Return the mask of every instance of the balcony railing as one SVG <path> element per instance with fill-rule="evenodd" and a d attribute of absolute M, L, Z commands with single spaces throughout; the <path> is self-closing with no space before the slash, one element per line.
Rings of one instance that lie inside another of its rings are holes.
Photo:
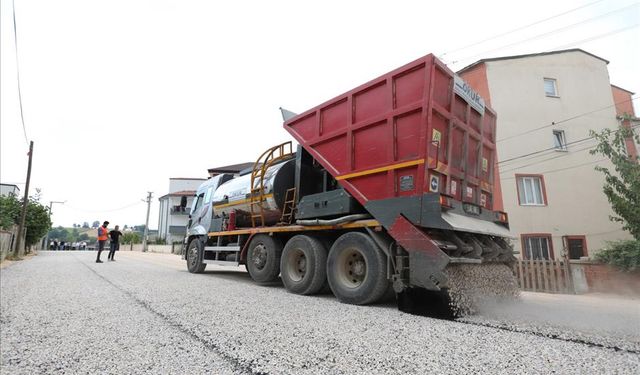
<path fill-rule="evenodd" d="M 184 208 L 178 205 L 179 206 L 175 206 L 171 207 L 170 211 L 171 215 L 188 215 L 190 212 L 191 208 L 189 207 L 184 207 Z"/>

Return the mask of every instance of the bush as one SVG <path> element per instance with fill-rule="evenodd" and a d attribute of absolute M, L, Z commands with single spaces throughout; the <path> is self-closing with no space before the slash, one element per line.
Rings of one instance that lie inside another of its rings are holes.
<path fill-rule="evenodd" d="M 607 247 L 596 254 L 595 258 L 599 261 L 609 264 L 625 271 L 631 271 L 640 270 L 640 240 L 624 240 L 622 241 L 610 242 Z"/>

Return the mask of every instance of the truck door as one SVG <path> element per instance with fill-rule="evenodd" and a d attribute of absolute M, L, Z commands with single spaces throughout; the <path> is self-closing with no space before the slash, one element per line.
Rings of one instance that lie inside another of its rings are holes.
<path fill-rule="evenodd" d="M 195 203 L 193 206 L 190 216 L 190 224 L 189 228 L 191 234 L 204 234 L 208 233 L 211 223 L 212 213 L 211 200 L 215 186 L 211 185 L 204 190 L 199 192 L 195 199 Z"/>
<path fill-rule="evenodd" d="M 189 223 L 188 227 L 191 234 L 205 234 L 201 230 L 200 226 L 201 218 L 200 216 L 202 209 L 205 193 L 206 192 L 200 192 L 194 199 L 194 203 L 191 210 L 189 217 Z"/>

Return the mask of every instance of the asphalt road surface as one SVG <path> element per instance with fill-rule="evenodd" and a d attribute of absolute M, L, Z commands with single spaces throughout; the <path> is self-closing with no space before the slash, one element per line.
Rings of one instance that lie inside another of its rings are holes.
<path fill-rule="evenodd" d="M 12 264 L 0 270 L 0 373 L 6 374 L 66 373 L 249 374 L 511 374 L 517 373 L 640 374 L 640 301 L 603 297 L 523 295 L 523 302 L 513 306 L 488 308 L 483 314 L 461 321 L 448 321 L 401 313 L 393 305 L 353 306 L 339 303 L 330 295 L 309 297 L 290 294 L 280 284 L 267 287 L 254 285 L 244 269 L 208 268 L 204 274 L 190 274 L 178 256 L 120 251 L 115 262 L 95 263 L 95 252 L 72 252 L 40 252 L 38 256 Z"/>

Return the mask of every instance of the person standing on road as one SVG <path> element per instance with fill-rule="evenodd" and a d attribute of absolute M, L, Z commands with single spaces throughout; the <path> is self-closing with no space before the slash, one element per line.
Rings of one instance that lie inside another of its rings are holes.
<path fill-rule="evenodd" d="M 104 248 L 105 244 L 108 238 L 108 234 L 109 234 L 107 227 L 109 223 L 108 221 L 104 221 L 103 225 L 102 226 L 98 228 L 98 252 L 97 256 L 96 263 L 103 263 L 100 259 L 101 252 L 105 249 Z"/>
<path fill-rule="evenodd" d="M 109 234 L 111 240 L 110 245 L 110 251 L 108 255 L 108 260 L 113 261 L 115 261 L 114 257 L 115 253 L 115 251 L 119 250 L 119 239 L 123 234 L 119 231 L 119 227 L 120 226 L 116 225 L 114 230 L 110 231 Z"/>

